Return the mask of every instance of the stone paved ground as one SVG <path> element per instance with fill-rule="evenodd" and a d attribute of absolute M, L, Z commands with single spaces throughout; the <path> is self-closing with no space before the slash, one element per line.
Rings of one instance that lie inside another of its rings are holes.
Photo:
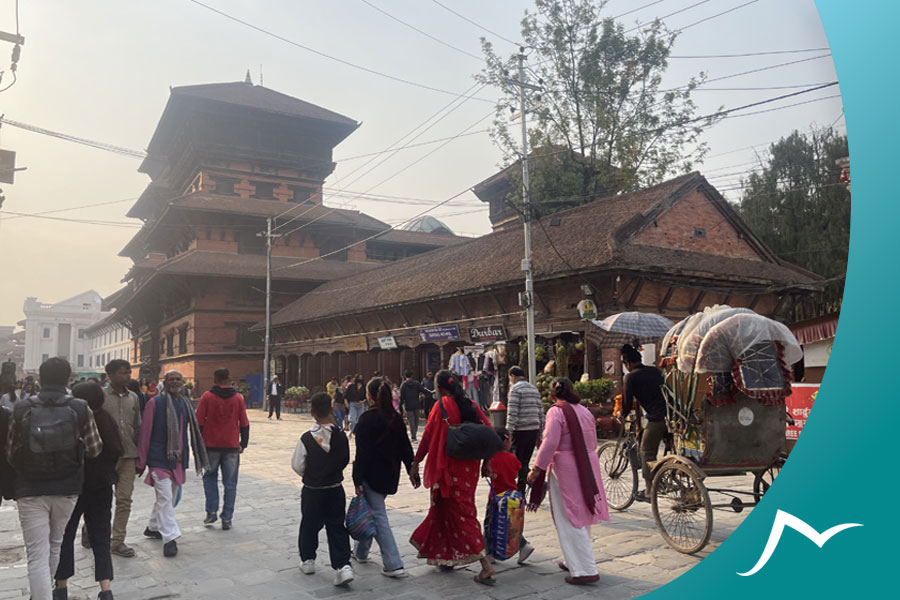
<path fill-rule="evenodd" d="M 649 504 L 636 504 L 625 512 L 613 512 L 611 522 L 592 528 L 594 547 L 601 578 L 597 586 L 577 587 L 566 585 L 555 563 L 562 558 L 548 507 L 526 515 L 526 535 L 536 549 L 527 565 L 519 566 L 513 560 L 498 564 L 498 583 L 492 589 L 472 582 L 478 564 L 450 573 L 440 572 L 417 558 L 408 538 L 428 510 L 428 495 L 424 489 L 415 490 L 404 480 L 397 495 L 388 498 L 389 517 L 411 578 L 396 581 L 382 576 L 377 544 L 373 544 L 373 563 L 356 566 L 356 580 L 346 589 L 334 588 L 323 531 L 316 574 L 310 577 L 299 573 L 297 550 L 300 482 L 289 466 L 296 439 L 312 422 L 306 417 L 287 414 L 281 422 L 267 420 L 260 411 L 251 411 L 251 443 L 242 460 L 234 529 L 204 528 L 204 500 L 201 481 L 191 473 L 176 514 L 183 531 L 177 559 L 164 559 L 160 542 L 141 537 L 152 503 L 152 488 L 138 483 L 127 542 L 137 550 L 136 559 L 113 557 L 116 577 L 112 587 L 117 598 L 140 600 L 171 599 L 307 599 L 314 598 L 417 599 L 492 598 L 496 600 L 525 599 L 553 600 L 578 597 L 607 598 L 633 598 L 676 578 L 701 560 L 734 530 L 748 512 L 715 511 L 712 541 L 696 556 L 683 555 L 668 547 L 657 532 Z M 24 551 L 14 503 L 0 507 L 0 600 L 28 599 Z M 76 575 L 70 583 L 70 599 L 96 598 L 92 555 L 76 543 Z M 718 486 L 750 490 L 752 476 L 716 480 Z M 487 487 L 481 485 L 477 499 L 478 507 L 486 504 Z"/>

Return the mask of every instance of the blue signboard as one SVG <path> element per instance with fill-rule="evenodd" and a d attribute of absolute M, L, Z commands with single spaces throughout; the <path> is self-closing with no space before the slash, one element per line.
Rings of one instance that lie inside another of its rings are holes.
<path fill-rule="evenodd" d="M 422 342 L 454 341 L 460 339 L 459 329 L 457 325 L 446 325 L 444 326 L 437 326 L 418 329 L 417 332 Z"/>

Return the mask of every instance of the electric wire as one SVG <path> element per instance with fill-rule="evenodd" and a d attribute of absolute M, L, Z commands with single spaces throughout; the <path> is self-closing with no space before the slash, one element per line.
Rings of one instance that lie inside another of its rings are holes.
<path fill-rule="evenodd" d="M 438 0 L 433 0 L 431 1 L 461 19 L 504 41 L 516 46 L 520 46 L 523 44 L 511 40 L 489 29 L 470 19 L 450 8 Z"/>

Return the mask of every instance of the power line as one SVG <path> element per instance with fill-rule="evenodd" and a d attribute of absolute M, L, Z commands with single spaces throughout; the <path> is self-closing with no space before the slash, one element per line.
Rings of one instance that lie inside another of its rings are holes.
<path fill-rule="evenodd" d="M 754 4 L 760 0 L 750 0 L 750 1 L 735 7 L 729 9 L 708 17 L 699 20 L 679 28 L 680 33 L 681 32 L 689 28 L 707 21 L 714 18 L 725 15 L 745 7 Z"/>
<path fill-rule="evenodd" d="M 708 59 L 731 58 L 738 58 L 759 56 L 789 54 L 826 51 L 830 53 L 830 48 L 826 47 L 813 48 L 788 50 L 763 51 L 729 54 L 693 55 L 670 55 L 668 59 Z"/>
<path fill-rule="evenodd" d="M 831 57 L 830 53 L 822 55 L 776 64 L 741 72 L 718 77 L 712 79 L 708 79 L 698 84 L 697 87 L 717 81 L 746 75 L 784 67 L 811 61 Z M 672 88 L 658 91 L 661 93 L 682 90 L 691 86 L 688 84 Z"/>
<path fill-rule="evenodd" d="M 459 96 L 454 92 L 420 83 L 407 79 L 389 74 L 345 60 L 297 42 L 227 13 L 197 0 L 187 0 L 207 10 L 273 38 L 325 58 L 356 69 L 403 84 L 448 95 Z M 479 101 L 493 103 L 493 101 L 485 98 L 473 98 Z"/>
<path fill-rule="evenodd" d="M 0 116 L 0 124 L 4 124 L 21 129 L 48 136 L 111 152 L 130 157 L 142 159 L 146 157 L 146 153 L 139 151 L 126 148 L 58 132 L 46 129 Z"/>
<path fill-rule="evenodd" d="M 615 21 L 623 17 L 660 3 L 667 0 L 656 0 L 644 5 L 612 17 Z"/>
<path fill-rule="evenodd" d="M 431 1 L 463 20 L 496 37 L 513 45 L 518 46 L 523 45 L 518 42 L 513 41 L 491 30 L 468 18 L 445 5 L 437 0 L 433 0 Z"/>
<path fill-rule="evenodd" d="M 390 150 L 385 150 L 357 155 L 353 156 L 336 158 L 335 162 L 347 162 L 360 159 L 384 154 L 388 152 L 409 149 L 439 143 L 443 141 L 485 133 L 489 133 L 490 129 L 483 129 L 465 133 L 461 135 L 453 136 L 431 140 L 414 144 L 407 144 L 398 148 Z"/>
<path fill-rule="evenodd" d="M 663 16 L 655 18 L 652 22 L 663 21 L 668 18 L 687 11 L 711 1 L 712 0 L 703 0 Z M 652 23 L 644 23 L 627 30 L 624 33 L 626 34 L 644 28 Z"/>
<path fill-rule="evenodd" d="M 0 210 L 0 215 L 12 215 L 18 217 L 26 217 L 58 221 L 87 224 L 124 227 L 131 228 L 140 228 L 141 225 L 132 223 L 112 221 L 92 220 L 58 217 L 51 216 L 39 213 L 24 213 L 2 210 Z"/>
<path fill-rule="evenodd" d="M 26 216 L 39 216 L 74 210 L 79 210 L 127 202 L 136 200 L 138 198 L 127 198 L 123 199 L 74 207 L 73 207 L 44 211 L 37 213 L 30 213 L 26 215 L 16 216 L 0 219 L 5 221 L 12 220 Z"/>
<path fill-rule="evenodd" d="M 367 0 L 360 0 L 365 4 L 395 21 L 440 44 L 460 53 L 480 61 L 484 61 L 483 57 L 476 55 L 455 46 L 428 33 L 397 17 L 377 6 Z"/>

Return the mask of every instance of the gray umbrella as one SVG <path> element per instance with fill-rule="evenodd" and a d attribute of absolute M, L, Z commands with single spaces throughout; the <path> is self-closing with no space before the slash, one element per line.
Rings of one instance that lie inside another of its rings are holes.
<path fill-rule="evenodd" d="M 638 345 L 657 341 L 663 337 L 675 325 L 672 321 L 658 314 L 632 311 L 611 315 L 602 320 L 590 320 L 596 328 L 591 328 L 587 334 L 587 338 L 601 347 L 616 347 L 626 343 Z"/>

